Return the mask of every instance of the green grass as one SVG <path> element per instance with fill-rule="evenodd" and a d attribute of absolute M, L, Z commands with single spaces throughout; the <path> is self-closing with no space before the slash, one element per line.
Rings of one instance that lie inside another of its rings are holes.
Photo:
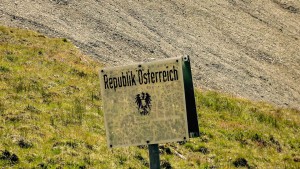
<path fill-rule="evenodd" d="M 149 168 L 149 163 L 147 147 L 142 146 L 138 147 L 117 148 L 111 150 L 107 149 L 99 83 L 97 72 L 102 64 L 85 56 L 66 39 L 56 38 L 49 38 L 35 32 L 0 26 L 0 139 L 0 168 Z M 265 103 L 257 103 L 210 91 L 196 90 L 196 102 L 199 118 L 201 136 L 190 140 L 186 143 L 172 143 L 160 145 L 162 168 L 233 168 L 237 167 L 250 168 L 300 168 L 300 110 L 277 108 Z"/>

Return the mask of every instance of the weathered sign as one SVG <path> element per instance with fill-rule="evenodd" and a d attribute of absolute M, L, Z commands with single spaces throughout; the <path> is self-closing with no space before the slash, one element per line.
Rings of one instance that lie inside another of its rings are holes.
<path fill-rule="evenodd" d="M 185 90 L 193 89 L 193 87 L 187 87 L 183 82 L 188 80 L 182 76 L 190 71 L 185 71 L 185 63 L 189 59 L 186 57 L 179 57 L 169 59 L 139 64 L 101 69 L 100 74 L 101 89 L 105 122 L 108 147 L 115 147 L 135 145 L 154 144 L 185 140 L 190 136 L 195 136 L 199 135 L 197 115 L 192 117 L 196 119 L 196 129 L 189 133 L 191 127 L 187 121 L 189 114 L 186 106 L 188 102 L 193 102 L 193 106 L 196 104 L 194 98 L 188 101 L 186 99 L 186 94 Z M 194 108 L 192 114 L 195 115 L 196 111 Z M 192 83 L 188 76 L 189 83 Z M 194 97 L 193 92 L 191 97 Z"/>

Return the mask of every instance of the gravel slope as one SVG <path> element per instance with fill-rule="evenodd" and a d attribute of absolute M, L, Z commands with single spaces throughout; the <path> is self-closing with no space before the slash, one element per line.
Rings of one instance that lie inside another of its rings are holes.
<path fill-rule="evenodd" d="M 243 0 L 221 0 L 217 1 L 195 0 L 176 0 L 160 1 L 154 0 L 142 1 L 134 0 L 130 1 L 90 0 L 81 1 L 77 0 L 0 0 L 0 24 L 33 29 L 51 36 L 57 36 L 66 37 L 72 41 L 84 52 L 110 65 L 119 65 L 135 62 L 146 61 L 153 58 L 157 59 L 185 55 L 191 55 L 196 86 L 205 89 L 210 89 L 228 93 L 258 101 L 266 101 L 281 106 L 286 106 L 300 109 L 300 0 L 263 0 L 259 1 Z"/>

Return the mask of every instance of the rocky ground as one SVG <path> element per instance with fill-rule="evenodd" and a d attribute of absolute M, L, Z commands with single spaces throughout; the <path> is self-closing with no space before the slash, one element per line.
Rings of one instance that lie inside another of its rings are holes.
<path fill-rule="evenodd" d="M 175 0 L 163 1 L 151 0 L 143 1 L 87 0 L 83 1 L 75 0 L 0 0 L 0 24 L 36 30 L 50 36 L 66 37 L 78 46 L 81 50 L 105 63 L 109 66 L 127 64 L 155 59 L 166 58 L 184 55 L 189 55 L 192 60 L 193 73 L 196 86 L 203 89 L 215 90 L 254 100 L 270 102 L 279 106 L 286 106 L 300 109 L 300 0 L 264 0 L 260 1 L 242 0 L 221 0 L 217 1 L 195 0 Z"/>

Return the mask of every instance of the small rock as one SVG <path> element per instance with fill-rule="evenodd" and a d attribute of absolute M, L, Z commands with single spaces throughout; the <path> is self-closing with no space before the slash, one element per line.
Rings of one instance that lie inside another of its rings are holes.
<path fill-rule="evenodd" d="M 233 163 L 234 166 L 237 167 L 248 167 L 249 166 L 248 161 L 244 158 L 237 158 Z"/>
<path fill-rule="evenodd" d="M 16 163 L 20 160 L 19 159 L 17 155 L 13 154 L 12 154 L 10 158 L 11 163 L 15 164 Z"/>
<path fill-rule="evenodd" d="M 19 140 L 18 143 L 19 147 L 23 148 L 27 149 L 25 148 L 29 148 L 33 147 L 33 144 L 23 139 Z"/>
<path fill-rule="evenodd" d="M 6 160 L 9 159 L 9 158 L 11 155 L 9 151 L 8 150 L 4 150 L 6 151 L 3 151 L 1 156 L 0 159 Z"/>
<path fill-rule="evenodd" d="M 4 150 L 6 151 L 3 151 L 1 157 L 0 155 L 0 159 L 9 161 L 11 164 L 15 164 L 19 162 L 19 159 L 17 155 L 15 154 L 11 154 L 8 150 Z"/>
<path fill-rule="evenodd" d="M 293 161 L 294 159 L 294 162 L 300 162 L 300 157 L 294 157 Z"/>
<path fill-rule="evenodd" d="M 167 161 L 163 160 L 162 162 L 161 160 L 161 168 L 164 169 L 172 169 L 172 168 L 171 164 Z"/>
<path fill-rule="evenodd" d="M 209 152 L 210 152 L 208 148 L 204 147 L 201 146 L 198 151 L 202 153 L 203 154 L 209 154 Z"/>

